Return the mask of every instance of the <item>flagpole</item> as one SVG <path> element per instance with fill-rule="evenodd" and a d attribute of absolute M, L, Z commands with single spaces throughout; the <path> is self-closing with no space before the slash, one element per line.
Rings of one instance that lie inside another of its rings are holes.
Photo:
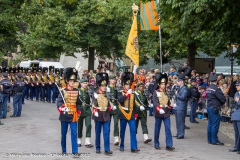
<path fill-rule="evenodd" d="M 158 31 L 159 29 L 159 41 L 160 41 L 159 43 L 160 47 L 159 45 L 160 49 L 160 60 L 161 72 L 163 72 L 162 65 L 162 38 L 161 34 L 160 21 L 160 11 L 158 15 L 159 23 L 158 29 L 159 27 Z M 160 0 L 157 0 L 157 4 L 160 5 L 159 2 L 160 4 Z"/>

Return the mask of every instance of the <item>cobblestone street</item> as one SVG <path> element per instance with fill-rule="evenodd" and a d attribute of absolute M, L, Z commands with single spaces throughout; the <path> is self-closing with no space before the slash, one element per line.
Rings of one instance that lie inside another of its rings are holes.
<path fill-rule="evenodd" d="M 8 113 L 7 119 L 2 119 L 4 125 L 0 126 L 0 159 L 32 159 L 35 153 L 46 154 L 44 158 L 40 155 L 35 155 L 36 159 L 62 159 L 67 157 L 59 157 L 56 155 L 51 155 L 61 153 L 60 137 L 60 124 L 58 118 L 58 112 L 56 108 L 56 104 L 45 103 L 26 100 L 23 106 L 22 116 L 18 118 L 9 117 L 12 113 Z M 113 127 L 111 127 L 111 142 L 110 147 L 113 152 L 113 156 L 105 156 L 103 148 L 103 139 L 101 140 L 102 152 L 100 155 L 95 153 L 95 135 L 94 123 L 92 120 L 92 136 L 91 141 L 94 146 L 94 148 L 86 148 L 85 146 L 79 147 L 79 153 L 90 153 L 89 157 L 81 158 L 82 159 L 134 159 L 240 159 L 240 155 L 227 151 L 233 146 L 234 141 L 223 133 L 219 132 L 219 140 L 226 144 L 223 146 L 215 146 L 207 143 L 206 136 L 206 132 L 207 120 L 199 120 L 199 124 L 190 124 L 187 116 L 186 121 L 186 125 L 190 127 L 190 129 L 185 131 L 186 132 L 185 139 L 180 139 L 178 140 L 173 137 L 173 142 L 176 149 L 172 152 L 166 150 L 165 148 L 164 127 L 162 127 L 160 138 L 160 144 L 161 150 L 156 150 L 152 141 L 148 144 L 143 144 L 143 136 L 141 126 L 138 130 L 137 138 L 140 151 L 139 153 L 131 153 L 130 149 L 129 134 L 129 129 L 127 126 L 125 142 L 125 152 L 120 152 L 118 147 L 113 145 Z M 154 117 L 148 117 L 148 123 L 149 137 L 153 139 L 154 125 Z M 174 116 L 171 116 L 172 127 L 172 135 L 176 133 Z M 67 148 L 67 152 L 71 153 L 70 135 L 68 133 Z M 8 155 L 11 153 L 16 153 L 21 155 Z M 70 160 L 73 156 L 68 156 Z M 12 107 L 12 103 L 8 104 Z M 25 157 L 21 156 L 25 153 Z M 31 156 L 27 156 L 27 154 L 31 154 Z"/>

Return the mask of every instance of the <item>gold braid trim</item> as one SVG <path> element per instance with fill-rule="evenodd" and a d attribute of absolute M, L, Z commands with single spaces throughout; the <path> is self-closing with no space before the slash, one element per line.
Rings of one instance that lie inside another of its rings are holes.
<path fill-rule="evenodd" d="M 128 113 L 126 113 L 124 109 L 123 109 L 121 104 L 119 102 L 119 108 L 123 114 L 126 118 L 128 120 L 130 120 L 132 115 L 133 108 L 134 102 L 134 94 L 131 94 L 130 97 L 130 109 L 129 107 L 130 112 Z M 128 106 L 123 106 L 126 107 Z M 128 100 L 127 98 L 126 100 Z"/>

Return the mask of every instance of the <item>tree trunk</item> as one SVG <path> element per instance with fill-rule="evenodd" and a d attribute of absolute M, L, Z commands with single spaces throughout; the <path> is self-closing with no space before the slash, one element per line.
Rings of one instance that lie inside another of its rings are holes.
<path fill-rule="evenodd" d="M 89 51 L 88 62 L 88 71 L 92 70 L 93 72 L 94 70 L 94 56 L 95 48 L 93 47 L 89 47 L 88 53 Z"/>
<path fill-rule="evenodd" d="M 188 57 L 189 67 L 190 65 L 193 70 L 195 67 L 195 56 L 197 52 L 196 51 L 196 44 L 195 43 L 191 43 L 189 44 L 188 45 Z"/>

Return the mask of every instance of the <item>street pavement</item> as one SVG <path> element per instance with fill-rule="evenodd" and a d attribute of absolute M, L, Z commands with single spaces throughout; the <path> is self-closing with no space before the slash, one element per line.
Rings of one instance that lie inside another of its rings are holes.
<path fill-rule="evenodd" d="M 79 153 L 86 153 L 79 157 L 73 157 L 71 154 L 64 157 L 61 155 L 60 132 L 60 123 L 58 119 L 59 115 L 55 104 L 32 101 L 27 101 L 26 99 L 24 106 L 23 104 L 22 116 L 15 118 L 9 117 L 12 113 L 8 113 L 8 117 L 5 119 L 1 119 L 4 125 L 0 126 L 0 159 L 4 160 L 7 159 L 51 159 L 55 160 L 60 159 L 99 159 L 97 160 L 106 159 L 147 159 L 151 160 L 158 159 L 182 159 L 180 160 L 194 159 L 198 160 L 203 159 L 223 160 L 228 159 L 240 159 L 240 155 L 235 152 L 233 154 L 227 150 L 233 147 L 234 141 L 220 131 L 219 136 L 220 141 L 226 144 L 223 146 L 216 146 L 207 143 L 206 134 L 207 120 L 197 120 L 201 123 L 197 124 L 189 123 L 189 117 L 186 118 L 186 125 L 190 127 L 190 129 L 185 131 L 185 139 L 180 139 L 178 140 L 173 137 L 173 142 L 176 149 L 172 152 L 165 150 L 165 143 L 164 124 L 162 127 L 160 137 L 160 144 L 161 150 L 155 150 L 153 142 L 144 145 L 141 126 L 139 126 L 137 136 L 139 153 L 131 153 L 130 148 L 130 141 L 129 126 L 126 130 L 125 145 L 125 152 L 120 152 L 118 146 L 114 146 L 113 141 L 113 124 L 111 124 L 111 134 L 110 147 L 113 152 L 111 156 L 104 155 L 103 137 L 101 141 L 101 154 L 95 154 L 95 133 L 94 121 L 92 121 L 92 136 L 91 141 L 94 146 L 94 148 L 86 148 L 85 146 L 79 147 Z M 148 117 L 148 123 L 149 137 L 153 139 L 154 131 L 154 117 Z M 71 145 L 70 134 L 67 134 L 67 153 L 71 153 Z M 172 135 L 176 134 L 175 120 L 174 116 L 171 116 L 172 130 Z M 8 104 L 12 107 L 12 103 Z M 84 136 L 85 134 L 85 127 L 84 129 Z"/>

